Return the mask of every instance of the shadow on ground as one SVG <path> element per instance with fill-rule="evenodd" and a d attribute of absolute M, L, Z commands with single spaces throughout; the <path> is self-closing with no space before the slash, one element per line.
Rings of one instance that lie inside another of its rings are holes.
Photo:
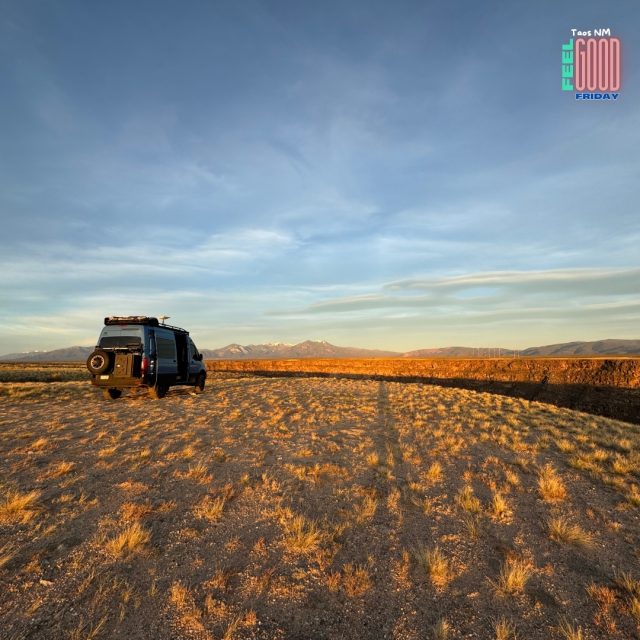
<path fill-rule="evenodd" d="M 640 425 L 640 389 L 632 389 L 600 385 L 572 384 L 552 384 L 545 378 L 535 382 L 483 380 L 460 378 L 442 378 L 411 376 L 396 376 L 319 372 L 265 371 L 256 370 L 244 374 L 250 376 L 316 378 L 355 379 L 427 384 L 443 387 L 465 389 L 542 402 Z"/>

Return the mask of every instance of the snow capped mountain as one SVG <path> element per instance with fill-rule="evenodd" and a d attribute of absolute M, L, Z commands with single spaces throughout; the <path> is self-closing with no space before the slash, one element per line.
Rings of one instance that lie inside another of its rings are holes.
<path fill-rule="evenodd" d="M 291 344 L 278 342 L 244 345 L 233 343 L 219 349 L 201 349 L 205 359 L 286 359 L 309 358 L 374 358 L 378 357 L 405 358 L 472 357 L 481 358 L 501 356 L 506 357 L 514 355 L 515 351 L 500 348 L 451 347 L 423 349 L 403 353 L 397 352 L 334 346 L 325 340 L 317 341 L 307 340 L 297 344 Z M 574 342 L 530 348 L 516 352 L 521 356 L 537 357 L 576 356 L 592 357 L 613 356 L 640 356 L 640 340 L 602 340 L 590 342 Z M 0 361 L 27 362 L 40 362 L 85 361 L 94 347 L 75 346 L 51 351 L 35 351 L 7 354 L 0 357 Z"/>
<path fill-rule="evenodd" d="M 314 341 L 308 340 L 297 344 L 277 343 L 270 343 L 255 345 L 247 345 L 243 347 L 234 344 L 218 349 L 202 349 L 205 359 L 283 359 L 306 358 L 357 358 L 380 357 L 391 357 L 401 355 L 395 352 L 341 347 L 333 345 L 326 341 Z"/>

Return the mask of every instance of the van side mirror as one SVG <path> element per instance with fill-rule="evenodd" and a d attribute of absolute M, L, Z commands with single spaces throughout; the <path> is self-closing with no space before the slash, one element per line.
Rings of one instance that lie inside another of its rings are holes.
<path fill-rule="evenodd" d="M 194 359 L 198 361 L 202 361 L 203 359 L 203 355 L 200 353 L 198 353 L 198 354 L 194 356 Z"/>

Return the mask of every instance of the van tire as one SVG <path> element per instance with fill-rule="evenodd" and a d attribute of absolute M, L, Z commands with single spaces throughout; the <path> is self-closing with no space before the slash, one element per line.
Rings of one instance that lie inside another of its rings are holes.
<path fill-rule="evenodd" d="M 120 398 L 122 394 L 122 390 L 120 389 L 109 388 L 107 389 L 103 389 L 103 394 L 105 399 L 115 399 L 113 400 Z"/>
<path fill-rule="evenodd" d="M 200 394 L 204 391 L 206 379 L 206 377 L 204 373 L 202 373 L 198 375 L 196 382 L 194 386 L 194 391 L 196 394 Z"/>
<path fill-rule="evenodd" d="M 168 386 L 159 384 L 155 386 L 149 388 L 149 394 L 152 398 L 156 399 L 160 399 L 164 397 L 168 390 Z"/>
<path fill-rule="evenodd" d="M 110 354 L 102 349 L 95 349 L 90 355 L 86 361 L 86 365 L 89 371 L 94 375 L 98 375 L 106 373 L 111 366 L 111 354 Z"/>

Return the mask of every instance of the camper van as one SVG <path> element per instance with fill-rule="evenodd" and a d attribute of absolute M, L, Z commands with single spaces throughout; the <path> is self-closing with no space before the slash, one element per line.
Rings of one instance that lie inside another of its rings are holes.
<path fill-rule="evenodd" d="M 92 375 L 92 384 L 103 389 L 105 398 L 118 399 L 124 388 L 145 387 L 153 398 L 163 398 L 171 385 L 191 385 L 196 393 L 201 393 L 205 388 L 206 371 L 201 354 L 185 329 L 159 323 L 158 318 L 143 316 L 111 316 L 106 318 L 96 347 L 87 360 L 87 367 Z"/>

